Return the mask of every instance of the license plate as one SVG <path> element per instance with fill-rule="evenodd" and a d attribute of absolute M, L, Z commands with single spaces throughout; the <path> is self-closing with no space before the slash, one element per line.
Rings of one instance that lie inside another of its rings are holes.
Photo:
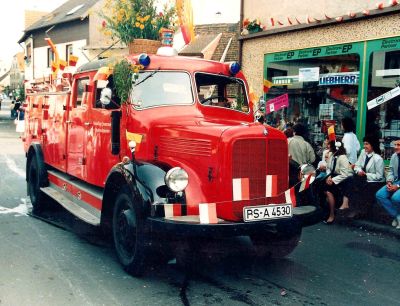
<path fill-rule="evenodd" d="M 272 204 L 269 205 L 243 207 L 243 218 L 245 222 L 246 222 L 277 219 L 286 218 L 292 217 L 292 204 L 278 204 L 280 205 Z"/>

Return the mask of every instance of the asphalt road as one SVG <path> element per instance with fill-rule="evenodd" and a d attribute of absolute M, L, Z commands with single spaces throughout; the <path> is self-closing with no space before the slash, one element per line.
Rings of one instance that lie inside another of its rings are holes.
<path fill-rule="evenodd" d="M 400 253 L 399 240 L 388 236 L 342 225 L 327 226 L 320 224 L 304 229 L 301 244 L 287 259 L 262 261 L 253 259 L 251 243 L 244 237 L 226 240 L 210 241 L 202 247 L 205 251 L 192 269 L 180 269 L 173 260 L 167 264 L 155 265 L 141 278 L 133 278 L 122 270 L 113 251 L 112 243 L 101 236 L 96 228 L 84 224 L 57 206 L 42 219 L 30 216 L 30 204 L 26 197 L 25 170 L 25 159 L 22 144 L 15 131 L 4 102 L 0 115 L 0 305 L 205 305 L 400 305 L 399 277 L 400 273 Z"/>

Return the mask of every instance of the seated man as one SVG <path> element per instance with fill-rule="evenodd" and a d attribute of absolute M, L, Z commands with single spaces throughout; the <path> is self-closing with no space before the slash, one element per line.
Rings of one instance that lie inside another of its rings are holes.
<path fill-rule="evenodd" d="M 376 194 L 376 198 L 378 202 L 394 219 L 391 225 L 397 228 L 395 229 L 400 229 L 400 139 L 394 140 L 394 148 L 395 152 L 392 156 L 390 162 L 389 169 L 386 181 L 386 186 L 383 186 Z"/>

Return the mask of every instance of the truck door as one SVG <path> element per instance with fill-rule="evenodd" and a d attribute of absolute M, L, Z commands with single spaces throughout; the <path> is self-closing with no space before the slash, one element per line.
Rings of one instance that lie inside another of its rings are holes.
<path fill-rule="evenodd" d="M 66 171 L 66 132 L 67 126 L 66 121 L 68 120 L 67 116 L 67 106 L 70 100 L 70 92 L 62 92 L 60 93 L 53 93 L 44 96 L 44 100 L 42 106 L 42 116 L 41 128 L 46 137 L 43 137 L 43 149 L 46 162 L 52 166 L 62 171 Z"/>
<path fill-rule="evenodd" d="M 67 138 L 67 173 L 82 179 L 86 180 L 86 160 L 85 156 L 88 125 L 87 119 L 88 113 L 88 99 L 92 89 L 90 85 L 90 78 L 88 74 L 75 79 L 73 83 L 73 90 L 70 102 L 69 114 L 67 122 L 68 129 Z"/>
<path fill-rule="evenodd" d="M 99 186 L 104 186 L 108 174 L 110 170 L 115 164 L 119 162 L 119 155 L 113 155 L 111 152 L 111 112 L 120 110 L 120 102 L 115 93 L 112 76 L 108 77 L 109 84 L 106 86 L 113 90 L 112 91 L 111 103 L 105 107 L 100 101 L 100 96 L 103 88 L 97 88 L 96 82 L 94 82 L 94 98 L 92 101 L 88 117 L 89 119 L 90 131 L 87 142 L 89 150 L 87 152 L 87 169 L 88 173 L 87 182 Z"/>

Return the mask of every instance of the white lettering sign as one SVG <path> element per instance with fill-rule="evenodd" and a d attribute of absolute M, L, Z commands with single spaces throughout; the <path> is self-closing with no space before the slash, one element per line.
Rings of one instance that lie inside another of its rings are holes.
<path fill-rule="evenodd" d="M 369 110 L 386 102 L 390 100 L 399 95 L 400 95 L 400 87 L 395 87 L 395 88 L 376 98 L 368 102 L 367 105 L 368 110 Z"/>

